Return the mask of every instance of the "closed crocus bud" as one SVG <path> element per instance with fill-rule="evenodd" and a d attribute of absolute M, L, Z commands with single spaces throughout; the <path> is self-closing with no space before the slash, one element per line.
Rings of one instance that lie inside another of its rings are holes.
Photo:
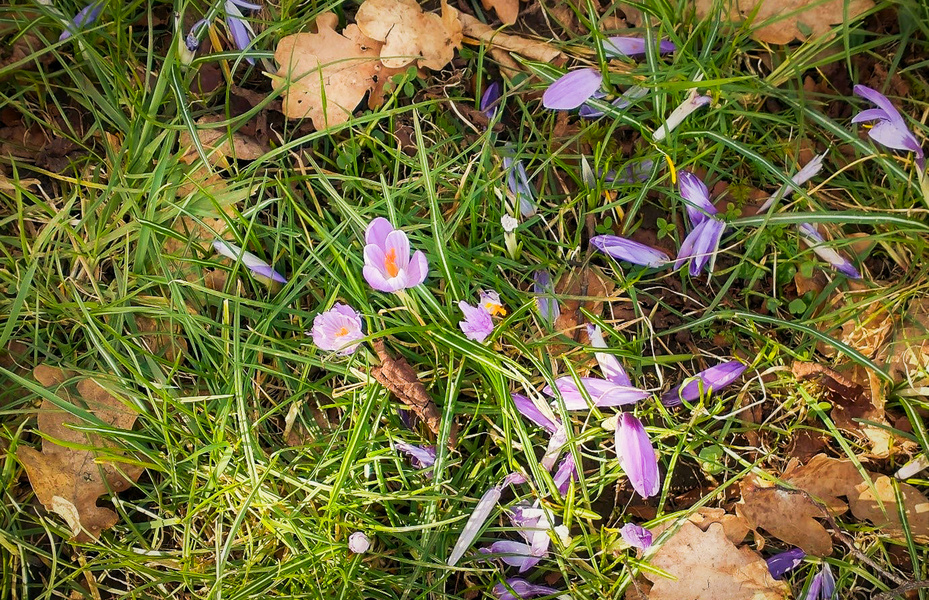
<path fill-rule="evenodd" d="M 632 523 L 628 523 L 620 529 L 620 533 L 624 541 L 631 546 L 641 549 L 647 549 L 652 545 L 653 537 L 652 532 L 647 529 Z"/>
<path fill-rule="evenodd" d="M 348 546 L 350 551 L 356 554 L 363 554 L 367 552 L 370 547 L 371 543 L 370 539 L 362 532 L 358 531 L 351 534 L 348 539 Z"/>
<path fill-rule="evenodd" d="M 650 440 L 641 422 L 635 417 L 629 413 L 622 413 L 618 419 L 615 437 L 616 451 L 622 468 L 636 492 L 645 497 L 653 496 L 659 492 L 660 482 L 658 466 L 654 450 Z"/>
<path fill-rule="evenodd" d="M 806 555 L 802 549 L 797 548 L 792 549 L 772 556 L 765 560 L 771 575 L 774 579 L 781 579 L 783 575 L 792 570 L 801 564 Z"/>
<path fill-rule="evenodd" d="M 605 53 L 608 57 L 635 56 L 646 54 L 647 39 L 632 37 L 616 36 L 608 38 L 604 41 L 603 47 Z M 659 53 L 662 54 L 672 52 L 677 48 L 674 44 L 666 39 L 657 44 Z"/>

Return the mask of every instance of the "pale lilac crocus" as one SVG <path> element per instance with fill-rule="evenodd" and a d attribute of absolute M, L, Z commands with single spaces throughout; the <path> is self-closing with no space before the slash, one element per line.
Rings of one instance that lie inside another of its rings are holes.
<path fill-rule="evenodd" d="M 410 462 L 413 467 L 421 470 L 430 468 L 436 463 L 436 447 L 432 446 L 411 444 L 398 440 L 394 442 L 397 449 L 411 458 Z"/>
<path fill-rule="evenodd" d="M 546 414 L 536 406 L 532 400 L 523 394 L 513 393 L 512 398 L 519 413 L 535 424 L 547 430 L 551 433 L 555 433 L 561 426 L 560 422 L 556 416 L 552 414 Z"/>
<path fill-rule="evenodd" d="M 560 316 L 560 308 L 557 300 L 553 297 L 554 287 L 550 273 L 546 270 L 538 270 L 533 273 L 534 286 L 533 284 L 533 291 L 536 295 L 536 303 L 539 313 L 543 319 L 550 323 L 554 323 Z"/>
<path fill-rule="evenodd" d="M 775 579 L 780 579 L 788 572 L 794 569 L 801 564 L 806 556 L 805 552 L 799 548 L 794 548 L 774 555 L 765 560 L 771 576 Z"/>
<path fill-rule="evenodd" d="M 490 488 L 485 492 L 472 512 L 452 550 L 447 562 L 448 566 L 455 566 L 474 541 L 502 494 L 503 486 L 495 486 Z"/>
<path fill-rule="evenodd" d="M 493 290 L 484 290 L 480 292 L 480 297 L 479 304 L 482 309 L 492 316 L 505 316 L 507 312 L 501 301 L 499 293 Z"/>
<path fill-rule="evenodd" d="M 555 385 L 564 401 L 566 410 L 584 410 L 590 408 L 585 397 L 589 396 L 595 406 L 599 408 L 610 407 L 632 404 L 649 397 L 650 393 L 631 386 L 621 385 L 602 379 L 590 377 L 578 377 L 579 386 L 571 376 L 557 378 Z M 542 392 L 548 395 L 555 396 L 554 392 L 550 386 L 546 386 Z"/>
<path fill-rule="evenodd" d="M 716 254 L 726 226 L 724 222 L 716 218 L 717 211 L 710 200 L 708 188 L 698 177 L 687 171 L 682 171 L 680 175 L 679 191 L 684 200 L 692 229 L 682 242 L 674 266 L 676 270 L 690 260 L 690 276 L 697 276 Z"/>
<path fill-rule="evenodd" d="M 493 332 L 494 324 L 490 314 L 483 307 L 477 306 L 473 306 L 464 301 L 460 301 L 458 305 L 465 318 L 459 322 L 459 327 L 468 339 L 481 343 Z"/>
<path fill-rule="evenodd" d="M 601 352 L 595 352 L 595 357 L 604 376 L 607 380 L 613 383 L 624 386 L 632 387 L 632 382 L 625 370 L 614 355 Z M 592 324 L 587 324 L 587 331 L 592 347 L 599 349 L 604 349 L 608 348 L 599 326 Z"/>
<path fill-rule="evenodd" d="M 662 404 L 668 407 L 678 406 L 684 401 L 691 402 L 700 398 L 701 394 L 708 395 L 729 385 L 738 379 L 748 366 L 737 360 L 724 362 L 697 373 L 685 384 L 676 386 L 661 397 Z"/>
<path fill-rule="evenodd" d="M 92 24 L 98 19 L 105 4 L 105 0 L 100 0 L 87 5 L 81 9 L 75 16 L 66 26 L 59 38 L 60 42 L 68 39 L 80 30 Z"/>
<path fill-rule="evenodd" d="M 909 151 L 916 154 L 919 169 L 924 170 L 926 166 L 924 152 L 917 139 L 907 126 L 903 117 L 886 96 L 869 87 L 862 85 L 856 85 L 853 90 L 855 94 L 864 98 L 877 105 L 878 108 L 865 110 L 859 113 L 852 119 L 852 123 L 873 122 L 867 131 L 872 139 L 880 144 L 893 149 Z"/>
<path fill-rule="evenodd" d="M 249 252 L 245 251 L 235 244 L 221 240 L 216 240 L 212 244 L 215 251 L 221 255 L 226 257 L 234 261 L 240 262 L 260 279 L 268 280 L 283 284 L 287 283 L 287 279 L 282 275 L 276 271 L 266 262 Z"/>
<path fill-rule="evenodd" d="M 629 239 L 613 235 L 601 235 L 590 238 L 590 245 L 599 251 L 610 256 L 619 261 L 623 261 L 642 266 L 655 268 L 664 266 L 671 261 L 670 257 L 663 251 Z"/>
<path fill-rule="evenodd" d="M 529 217 L 535 214 L 537 210 L 535 199 L 535 193 L 534 189 L 529 181 L 525 167 L 521 160 L 504 156 L 502 160 L 504 170 L 507 174 L 506 182 L 509 193 L 514 200 L 522 217 Z"/>
<path fill-rule="evenodd" d="M 831 600 L 834 598 L 836 589 L 834 578 L 829 564 L 824 562 L 819 572 L 814 576 L 810 586 L 803 600 Z"/>
<path fill-rule="evenodd" d="M 362 322 L 361 315 L 353 308 L 342 303 L 335 303 L 331 309 L 316 315 L 311 332 L 314 344 L 322 350 L 335 351 L 340 355 L 345 356 L 352 354 L 357 349 L 365 335 L 362 330 Z"/>
<path fill-rule="evenodd" d="M 603 43 L 603 49 L 606 55 L 610 57 L 618 57 L 627 56 L 632 57 L 646 54 L 648 40 L 642 38 L 623 36 L 614 36 L 606 39 Z M 658 51 L 661 55 L 676 50 L 676 46 L 668 40 L 661 40 L 658 45 Z"/>
<path fill-rule="evenodd" d="M 647 549 L 652 545 L 653 535 L 651 531 L 638 525 L 631 523 L 626 523 L 620 530 L 620 534 L 626 543 L 633 547 L 641 549 Z"/>
<path fill-rule="evenodd" d="M 699 95 L 695 87 L 689 95 L 688 98 L 672 111 L 665 123 L 658 127 L 652 134 L 653 140 L 657 142 L 661 141 L 672 131 L 683 122 L 686 117 L 702 107 L 711 104 L 711 99 L 709 96 Z"/>
<path fill-rule="evenodd" d="M 540 596 L 557 594 L 561 591 L 550 587 L 533 584 L 521 578 L 514 578 L 505 579 L 505 582 L 496 584 L 493 589 L 493 593 L 497 600 L 522 600 Z"/>
<path fill-rule="evenodd" d="M 814 225 L 804 223 L 797 226 L 801 236 L 800 237 L 818 256 L 840 272 L 853 279 L 857 279 L 861 278 L 861 274 L 851 262 L 834 249 L 828 246 L 826 241 L 818 231 Z"/>
<path fill-rule="evenodd" d="M 631 414 L 625 412 L 620 414 L 617 424 L 615 435 L 616 450 L 620 465 L 627 476 L 634 490 L 644 497 L 654 496 L 659 490 L 660 479 L 657 461 L 652 444 L 641 422 Z"/>
<path fill-rule="evenodd" d="M 498 81 L 494 81 L 487 86 L 481 98 L 480 105 L 481 112 L 486 116 L 488 120 L 493 120 L 500 108 L 500 101 L 502 94 L 502 84 Z"/>
<path fill-rule="evenodd" d="M 550 543 L 549 531 L 553 529 L 553 516 L 547 508 L 541 506 L 538 500 L 532 505 L 522 503 L 513 507 L 509 514 L 513 526 L 529 546 L 531 556 L 542 557 L 546 556 Z"/>
<path fill-rule="evenodd" d="M 428 262 L 422 251 L 416 251 L 411 257 L 409 240 L 403 231 L 395 229 L 387 219 L 378 217 L 369 224 L 365 234 L 364 263 L 363 274 L 365 279 L 374 289 L 384 292 L 395 292 L 420 285 L 425 279 L 428 273 Z"/>
<path fill-rule="evenodd" d="M 556 110 L 572 110 L 578 108 L 593 96 L 602 85 L 602 75 L 598 70 L 590 68 L 583 68 L 574 71 L 570 71 L 549 85 L 542 97 L 542 103 L 545 108 Z"/>
<path fill-rule="evenodd" d="M 371 542 L 367 535 L 360 531 L 356 531 L 349 536 L 348 541 L 348 547 L 350 551 L 356 554 L 364 554 L 370 549 Z"/>
<path fill-rule="evenodd" d="M 771 196 L 761 205 L 757 211 L 758 214 L 765 212 L 772 204 L 782 198 L 787 198 L 793 193 L 794 189 L 814 177 L 822 169 L 823 163 L 826 153 L 815 156 L 805 165 L 791 178 L 793 185 L 784 184 Z"/>
<path fill-rule="evenodd" d="M 260 5 L 252 5 L 240 1 L 226 0 L 224 5 L 226 25 L 236 47 L 241 51 L 247 50 L 255 36 L 254 31 L 251 26 L 246 20 L 239 7 L 254 9 L 261 9 Z M 256 64 L 254 58 L 246 57 L 246 61 L 252 65 Z"/>

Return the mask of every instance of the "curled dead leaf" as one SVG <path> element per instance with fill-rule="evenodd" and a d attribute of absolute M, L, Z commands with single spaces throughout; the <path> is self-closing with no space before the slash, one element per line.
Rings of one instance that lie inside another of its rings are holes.
<path fill-rule="evenodd" d="M 705 532 L 713 523 L 717 523 L 722 526 L 726 536 L 732 543 L 737 545 L 743 542 L 745 537 L 751 529 L 747 521 L 742 516 L 726 513 L 725 509 L 708 507 L 701 507 L 687 518 Z"/>
<path fill-rule="evenodd" d="M 439 71 L 452 61 L 455 49 L 460 48 L 462 39 L 462 26 L 458 18 L 458 11 L 450 6 L 443 0 L 441 4 L 441 15 L 424 13 L 417 0 L 365 0 L 359 8 L 356 17 L 357 26 L 365 36 L 384 43 L 379 49 L 379 55 L 384 66 L 397 69 L 416 61 L 418 66 Z"/>
<path fill-rule="evenodd" d="M 46 399 L 42 402 L 38 417 L 37 430 L 49 439 L 43 439 L 41 452 L 27 446 L 17 448 L 17 456 L 24 466 L 36 496 L 47 509 L 60 515 L 67 523 L 75 539 L 81 541 L 96 539 L 103 530 L 117 524 L 118 516 L 114 511 L 95 505 L 99 496 L 126 490 L 141 476 L 143 468 L 129 464 L 118 464 L 100 459 L 101 451 L 78 449 L 57 444 L 55 440 L 74 446 L 104 449 L 111 455 L 115 452 L 113 443 L 96 434 L 85 433 L 74 427 L 88 424 Z M 59 396 L 64 401 L 89 412 L 109 426 L 118 429 L 130 430 L 137 417 L 136 412 L 114 397 L 94 380 L 89 378 L 81 379 L 76 385 L 74 394 L 62 386 L 74 373 L 42 365 L 33 370 L 36 380 Z"/>
<path fill-rule="evenodd" d="M 489 10 L 493 9 L 504 25 L 511 25 L 515 23 L 519 14 L 519 0 L 481 0 L 481 4 L 485 10 Z"/>
<path fill-rule="evenodd" d="M 875 4 L 870 0 L 780 0 L 774 1 L 758 0 L 724 0 L 722 4 L 722 18 L 734 22 L 740 22 L 752 16 L 752 23 L 757 26 L 750 32 L 754 39 L 771 44 L 787 44 L 796 39 L 801 41 L 827 34 L 834 25 L 850 22 L 872 8 Z M 695 5 L 698 18 L 703 19 L 714 13 L 714 8 L 720 4 L 715 0 L 696 0 Z"/>
<path fill-rule="evenodd" d="M 459 17 L 462 27 L 463 34 L 480 42 L 487 44 L 492 47 L 519 54 L 527 58 L 543 62 L 559 64 L 563 62 L 564 56 L 559 50 L 550 44 L 513 35 L 502 34 L 471 16 L 461 12 Z"/>

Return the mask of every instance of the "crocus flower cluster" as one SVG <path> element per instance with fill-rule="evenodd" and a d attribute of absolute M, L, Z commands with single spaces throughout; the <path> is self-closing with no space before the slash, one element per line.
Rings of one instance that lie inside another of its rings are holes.
<path fill-rule="evenodd" d="M 504 316 L 506 311 L 502 304 L 498 293 L 494 291 L 481 292 L 480 300 L 478 306 L 471 305 L 464 301 L 459 301 L 459 307 L 466 318 L 459 322 L 459 326 L 467 338 L 481 343 L 492 333 L 494 326 L 492 316 L 497 315 Z"/>

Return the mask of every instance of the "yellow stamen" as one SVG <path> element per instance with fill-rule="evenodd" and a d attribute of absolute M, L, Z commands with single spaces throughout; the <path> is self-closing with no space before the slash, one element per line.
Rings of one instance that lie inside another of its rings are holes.
<path fill-rule="evenodd" d="M 675 166 L 672 160 L 669 155 L 665 154 L 664 157 L 669 167 L 672 180 L 672 184 L 676 184 L 678 179 L 677 175 L 677 171 Z"/>
<path fill-rule="evenodd" d="M 505 316 L 507 313 L 506 309 L 501 305 L 496 303 L 490 302 L 486 302 L 484 305 L 485 310 L 492 316 Z"/>
<path fill-rule="evenodd" d="M 384 265 L 387 272 L 390 277 L 395 277 L 399 274 L 399 269 L 396 264 L 396 250 L 392 248 L 385 254 Z"/>

